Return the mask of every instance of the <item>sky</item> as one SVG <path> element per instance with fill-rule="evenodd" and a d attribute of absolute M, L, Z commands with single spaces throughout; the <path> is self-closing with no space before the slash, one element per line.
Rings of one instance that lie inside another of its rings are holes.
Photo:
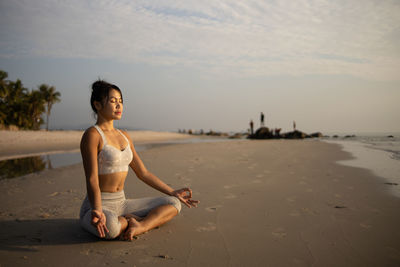
<path fill-rule="evenodd" d="M 99 1 L 77 0 L 0 0 L 0 69 L 8 72 L 10 80 L 21 79 L 25 87 L 32 89 L 43 83 L 54 86 L 61 94 L 61 102 L 54 105 L 50 119 L 50 129 L 83 129 L 95 123 L 89 102 L 92 82 L 100 78 L 115 84 L 121 88 L 125 101 L 123 119 L 115 124 L 120 128 L 171 131 L 182 129 L 228 131 L 247 131 L 251 119 L 259 126 L 260 111 L 265 113 L 267 127 L 290 131 L 295 120 L 298 129 L 309 133 L 319 131 L 323 133 L 400 132 L 400 1 L 396 0 L 305 0 L 237 1 L 149 0 L 137 1 L 121 0 Z"/>

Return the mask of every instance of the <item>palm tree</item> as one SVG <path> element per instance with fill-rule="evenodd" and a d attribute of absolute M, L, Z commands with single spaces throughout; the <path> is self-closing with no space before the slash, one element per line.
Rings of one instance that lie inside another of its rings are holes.
<path fill-rule="evenodd" d="M 5 97 L 6 93 L 6 78 L 8 77 L 8 73 L 2 70 L 0 70 L 0 99 L 3 99 Z"/>
<path fill-rule="evenodd" d="M 60 93 L 56 91 L 54 86 L 49 87 L 48 85 L 44 84 L 43 84 L 39 86 L 39 89 L 42 94 L 44 99 L 47 104 L 46 112 L 47 116 L 46 123 L 46 129 L 48 132 L 49 126 L 49 118 L 51 111 L 51 110 L 53 104 L 61 101 L 60 97 L 61 95 Z"/>
<path fill-rule="evenodd" d="M 7 107 L 5 101 L 5 99 L 8 94 L 8 88 L 6 80 L 7 76 L 8 78 L 8 73 L 2 70 L 0 70 L 0 126 L 5 124 L 6 117 L 7 111 Z"/>
<path fill-rule="evenodd" d="M 43 118 L 42 120 L 41 115 L 45 110 L 45 100 L 41 92 L 33 90 L 27 95 L 25 103 L 26 114 L 30 117 L 28 119 L 25 123 L 26 126 L 27 124 L 29 129 L 38 130 L 40 129 L 40 126 L 43 122 Z"/>
<path fill-rule="evenodd" d="M 15 125 L 19 127 L 25 128 L 24 123 L 27 119 L 27 115 L 24 111 L 25 102 L 28 90 L 22 84 L 21 80 L 17 79 L 17 82 L 9 81 L 8 86 L 8 91 L 5 97 L 5 103 L 8 109 L 6 115 L 6 120 L 8 125 Z"/>

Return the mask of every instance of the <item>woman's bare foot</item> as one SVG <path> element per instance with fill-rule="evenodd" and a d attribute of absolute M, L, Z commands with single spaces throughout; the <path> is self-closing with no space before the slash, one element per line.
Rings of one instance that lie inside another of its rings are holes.
<path fill-rule="evenodd" d="M 130 220 L 128 219 L 133 218 L 135 219 L 139 222 L 143 220 L 145 218 L 141 217 L 137 216 L 138 215 L 131 214 L 127 214 L 123 216 L 127 219 L 125 220 Z"/>
<path fill-rule="evenodd" d="M 123 235 L 123 239 L 126 240 L 132 241 L 134 238 L 134 237 L 143 233 L 147 231 L 146 230 L 141 224 L 141 223 L 134 218 L 133 217 L 129 217 L 128 219 L 127 217 L 128 225 L 128 226 L 124 234 Z"/>

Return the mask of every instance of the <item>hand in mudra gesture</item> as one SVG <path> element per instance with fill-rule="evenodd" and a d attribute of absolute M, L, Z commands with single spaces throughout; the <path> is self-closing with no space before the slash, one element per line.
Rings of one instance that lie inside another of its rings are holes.
<path fill-rule="evenodd" d="M 189 208 L 193 207 L 197 207 L 197 204 L 201 202 L 200 201 L 191 199 L 192 197 L 192 190 L 189 188 L 184 188 L 176 190 L 171 194 L 176 197 Z"/>
<path fill-rule="evenodd" d="M 105 214 L 101 211 L 97 210 L 92 210 L 91 214 L 92 216 L 91 224 L 96 228 L 98 232 L 100 237 L 102 238 L 106 237 L 105 236 L 106 231 L 108 233 L 109 231 L 106 226 L 106 218 Z"/>

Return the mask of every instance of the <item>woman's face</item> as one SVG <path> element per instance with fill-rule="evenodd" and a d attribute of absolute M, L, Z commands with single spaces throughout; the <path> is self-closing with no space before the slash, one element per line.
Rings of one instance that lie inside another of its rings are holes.
<path fill-rule="evenodd" d="M 98 110 L 98 114 L 107 119 L 117 120 L 121 119 L 123 110 L 123 102 L 121 96 L 121 95 L 117 90 L 113 89 L 109 91 L 109 94 L 108 99 L 105 99 L 101 108 L 101 109 Z"/>

